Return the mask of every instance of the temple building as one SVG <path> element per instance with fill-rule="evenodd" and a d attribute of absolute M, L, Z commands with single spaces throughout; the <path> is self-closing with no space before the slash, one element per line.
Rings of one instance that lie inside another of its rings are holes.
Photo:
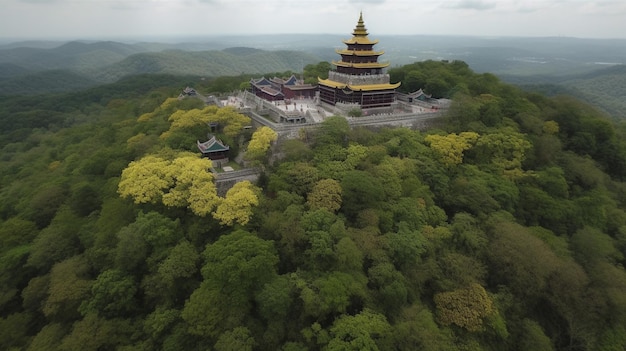
<path fill-rule="evenodd" d="M 219 161 L 228 163 L 229 159 L 228 158 L 229 146 L 224 144 L 214 136 L 211 135 L 210 140 L 203 142 L 197 141 L 197 146 L 201 153 L 203 157 L 206 157 L 213 161 Z"/>
<path fill-rule="evenodd" d="M 341 60 L 331 62 L 337 69 L 329 71 L 328 79 L 318 78 L 319 86 L 319 95 L 321 102 L 336 106 L 337 104 L 356 105 L 363 109 L 376 108 L 388 108 L 394 103 L 395 95 L 395 90 L 401 83 L 390 83 L 390 76 L 383 70 L 389 66 L 389 62 L 378 62 L 378 57 L 384 54 L 384 52 L 374 50 L 374 46 L 378 41 L 369 39 L 361 13 L 352 38 L 343 41 L 347 48 L 335 50 L 341 56 Z"/>
<path fill-rule="evenodd" d="M 306 84 L 292 75 L 291 77 L 284 79 L 276 77 L 269 79 L 263 77 L 259 79 L 250 79 L 250 85 L 253 93 L 257 96 L 269 101 L 296 99 L 310 99 L 315 98 L 317 87 L 310 84 Z"/>

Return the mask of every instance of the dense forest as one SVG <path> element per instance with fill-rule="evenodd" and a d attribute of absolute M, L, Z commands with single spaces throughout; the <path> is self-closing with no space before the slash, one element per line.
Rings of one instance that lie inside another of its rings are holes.
<path fill-rule="evenodd" d="M 494 350 L 624 350 L 626 344 L 626 128 L 590 106 L 565 96 L 549 97 L 516 89 L 490 74 L 476 74 L 464 63 L 427 61 L 391 69 L 392 79 L 454 101 L 435 129 L 421 131 L 404 128 L 351 128 L 343 117 L 329 117 L 316 130 L 302 130 L 299 139 L 283 140 L 263 127 L 251 133 L 243 127 L 248 118 L 229 108 L 206 107 L 199 99 L 174 99 L 190 82 L 203 94 L 231 91 L 245 85 L 249 77 L 225 77 L 198 82 L 184 77 L 143 75 L 79 92 L 53 95 L 0 97 L 0 321 L 0 350 L 82 350 L 284 350 Z M 221 123 L 217 135 L 263 172 L 257 184 L 242 181 L 220 197 L 216 192 L 210 161 L 201 158 L 194 143 L 206 137 L 208 121 Z M 323 63 L 305 68 L 312 76 L 328 67 Z"/>

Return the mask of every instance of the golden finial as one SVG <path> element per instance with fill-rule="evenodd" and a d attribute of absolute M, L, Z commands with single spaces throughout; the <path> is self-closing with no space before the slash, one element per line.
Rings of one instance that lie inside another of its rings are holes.
<path fill-rule="evenodd" d="M 352 34 L 356 36 L 367 36 L 368 34 L 366 29 L 364 23 L 362 15 L 362 11 L 361 11 L 357 25 Z"/>

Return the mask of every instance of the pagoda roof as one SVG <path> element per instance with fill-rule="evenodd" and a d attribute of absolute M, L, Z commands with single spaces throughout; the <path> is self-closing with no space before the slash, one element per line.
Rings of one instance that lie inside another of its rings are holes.
<path fill-rule="evenodd" d="M 365 91 L 386 90 L 395 89 L 399 87 L 402 83 L 394 83 L 372 84 L 363 85 L 347 84 L 343 83 L 334 81 L 329 79 L 324 79 L 318 78 L 319 84 L 333 88 L 342 89 L 348 88 L 353 91 Z"/>
<path fill-rule="evenodd" d="M 229 150 L 229 146 L 223 144 L 221 141 L 217 140 L 215 136 L 213 136 L 207 141 L 202 143 L 198 141 L 197 142 L 198 149 L 204 154 L 210 153 L 214 152 L 227 151 Z"/>
<path fill-rule="evenodd" d="M 353 32 L 353 36 L 351 39 L 342 41 L 346 44 L 369 44 L 373 45 L 379 42 L 376 40 L 371 40 L 367 37 L 368 33 L 363 21 L 362 12 L 361 12 L 356 26 Z"/>
<path fill-rule="evenodd" d="M 360 44 L 373 45 L 377 44 L 380 40 L 370 40 L 369 38 L 365 37 L 353 37 L 353 38 L 341 41 L 345 44 Z"/>
<path fill-rule="evenodd" d="M 391 64 L 388 62 L 378 62 L 360 63 L 356 63 L 340 61 L 332 61 L 332 64 L 336 66 L 346 67 L 361 68 L 367 69 L 372 68 L 382 68 L 387 67 Z"/>
<path fill-rule="evenodd" d="M 339 49 L 335 49 L 336 53 L 343 55 L 364 56 L 379 56 L 384 54 L 384 51 L 363 50 L 357 50 Z"/>

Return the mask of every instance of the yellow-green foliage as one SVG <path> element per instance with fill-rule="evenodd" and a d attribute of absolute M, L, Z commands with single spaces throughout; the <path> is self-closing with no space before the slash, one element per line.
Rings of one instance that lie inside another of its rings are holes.
<path fill-rule="evenodd" d="M 259 203 L 258 194 L 261 190 L 248 181 L 237 182 L 226 194 L 226 196 L 219 204 L 214 214 L 214 218 L 220 220 L 221 224 L 232 226 L 235 222 L 243 225 L 247 224 L 251 218 L 253 206 L 257 206 Z"/>
<path fill-rule="evenodd" d="M 447 325 L 454 324 L 469 331 L 474 332 L 483 330 L 483 319 L 493 316 L 497 311 L 493 305 L 492 299 L 481 285 L 476 283 L 471 283 L 468 287 L 448 292 L 439 293 L 434 296 L 438 317 L 442 324 Z"/>
<path fill-rule="evenodd" d="M 484 160 L 493 164 L 506 176 L 513 179 L 520 178 L 523 174 L 521 169 L 526 153 L 533 145 L 520 133 L 508 131 L 504 133 L 498 133 L 484 134 L 476 141 L 475 146 L 477 151 Z"/>
<path fill-rule="evenodd" d="M 263 157 L 269 148 L 272 142 L 276 140 L 278 135 L 271 128 L 263 126 L 253 133 L 252 137 L 248 145 L 247 152 L 247 157 L 250 159 L 257 159 Z"/>
<path fill-rule="evenodd" d="M 170 113 L 175 110 L 176 106 L 179 101 L 177 98 L 167 98 L 161 105 L 151 112 L 145 113 L 138 117 L 137 122 L 145 122 L 150 120 L 161 113 Z"/>
<path fill-rule="evenodd" d="M 545 121 L 543 124 L 543 129 L 542 127 L 543 132 L 547 134 L 554 135 L 558 134 L 559 130 L 559 124 L 555 121 L 549 120 L 551 121 Z"/>
<path fill-rule="evenodd" d="M 183 129 L 187 129 L 199 126 L 205 126 L 211 123 L 218 123 L 223 129 L 225 135 L 232 137 L 237 136 L 245 126 L 249 125 L 251 121 L 250 118 L 237 112 L 234 108 L 230 107 L 219 108 L 215 106 L 208 106 L 203 109 L 179 110 L 172 113 L 168 119 L 171 122 L 170 129 L 161 135 L 161 139 L 166 139 L 174 132 Z"/>
<path fill-rule="evenodd" d="M 443 163 L 448 166 L 452 166 L 457 165 L 463 162 L 463 152 L 471 148 L 479 137 L 479 134 L 474 132 L 463 132 L 458 135 L 454 133 L 445 136 L 437 135 L 430 135 L 426 136 L 425 141 L 429 143 L 430 147 L 440 156 Z"/>
<path fill-rule="evenodd" d="M 311 209 L 318 209 L 323 208 L 331 212 L 335 212 L 341 208 L 341 186 L 339 182 L 333 179 L 321 179 L 313 187 L 307 198 L 307 202 Z"/>
<path fill-rule="evenodd" d="M 223 128 L 224 134 L 230 137 L 234 137 L 238 135 L 244 127 L 250 125 L 251 119 L 244 115 L 237 112 L 235 108 L 231 107 L 224 107 L 216 110 L 212 113 L 208 113 L 208 122 L 215 122 L 220 124 Z M 204 110 L 206 110 L 211 107 L 209 107 Z"/>
<path fill-rule="evenodd" d="M 119 194 L 123 197 L 132 197 L 135 203 L 153 203 L 162 202 L 165 206 L 178 207 L 187 207 L 200 216 L 204 216 L 210 213 L 217 204 L 218 200 L 212 174 L 210 172 L 211 160 L 200 158 L 196 155 L 191 153 L 180 153 L 172 160 L 152 155 L 147 156 L 137 161 L 132 162 L 123 171 L 118 187 Z"/>

